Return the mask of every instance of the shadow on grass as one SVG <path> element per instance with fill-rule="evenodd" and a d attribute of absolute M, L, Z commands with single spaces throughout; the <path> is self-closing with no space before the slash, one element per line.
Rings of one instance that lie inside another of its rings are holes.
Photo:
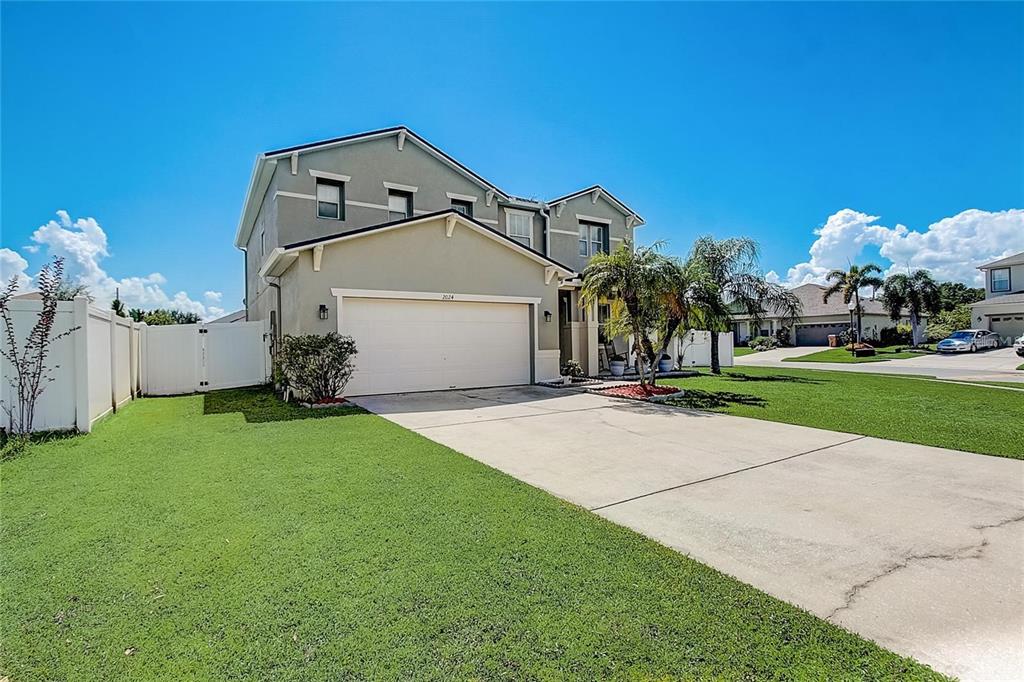
<path fill-rule="evenodd" d="M 724 372 L 722 376 L 728 377 L 732 380 L 744 382 L 781 382 L 805 384 L 820 384 L 827 382 L 821 379 L 812 379 L 783 374 L 761 375 L 757 375 L 729 372 Z"/>
<path fill-rule="evenodd" d="M 273 391 L 270 386 L 262 387 L 222 390 L 204 394 L 203 415 L 234 413 L 242 413 L 248 423 L 259 423 L 348 416 L 358 414 L 366 414 L 365 410 L 354 405 L 317 409 L 311 409 L 283 402 Z"/>
<path fill-rule="evenodd" d="M 733 405 L 741 405 L 763 407 L 767 405 L 767 401 L 762 397 L 745 394 L 717 391 L 712 392 L 695 389 L 686 388 L 682 397 L 669 399 L 670 403 L 677 406 L 698 409 L 710 409 L 727 407 Z"/>

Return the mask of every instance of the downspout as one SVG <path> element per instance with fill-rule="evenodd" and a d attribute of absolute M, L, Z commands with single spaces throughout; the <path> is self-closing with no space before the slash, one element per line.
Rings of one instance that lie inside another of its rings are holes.
<path fill-rule="evenodd" d="M 279 283 L 275 283 L 270 281 L 269 277 L 263 277 L 269 287 L 275 288 L 277 301 L 276 305 L 277 315 L 277 323 L 272 335 L 272 355 L 276 360 L 276 355 L 278 348 L 278 342 L 281 336 L 280 331 L 282 327 L 283 316 L 282 307 L 282 295 Z"/>
<path fill-rule="evenodd" d="M 243 303 L 245 307 L 245 320 L 248 321 L 248 309 L 249 305 L 248 284 L 248 257 L 247 248 L 241 248 L 243 255 L 244 294 Z"/>
<path fill-rule="evenodd" d="M 544 221 L 544 240 L 545 248 L 544 255 L 550 258 L 550 215 L 549 208 L 546 202 L 540 202 L 540 208 L 538 211 Z"/>

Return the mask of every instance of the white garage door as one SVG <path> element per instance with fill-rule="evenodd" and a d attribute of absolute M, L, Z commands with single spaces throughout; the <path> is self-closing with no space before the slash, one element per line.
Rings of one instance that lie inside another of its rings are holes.
<path fill-rule="evenodd" d="M 356 370 L 345 392 L 349 395 L 359 395 L 524 384 L 530 383 L 530 329 L 528 305 L 466 302 L 354 298 L 345 297 L 342 306 L 342 330 L 354 338 L 357 347 Z"/>

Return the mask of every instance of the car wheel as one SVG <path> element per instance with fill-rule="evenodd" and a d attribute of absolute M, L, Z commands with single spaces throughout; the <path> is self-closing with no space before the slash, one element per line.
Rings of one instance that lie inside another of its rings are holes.
<path fill-rule="evenodd" d="M 977 348 L 975 344 L 972 344 L 970 348 L 970 352 L 974 354 L 977 350 Z"/>

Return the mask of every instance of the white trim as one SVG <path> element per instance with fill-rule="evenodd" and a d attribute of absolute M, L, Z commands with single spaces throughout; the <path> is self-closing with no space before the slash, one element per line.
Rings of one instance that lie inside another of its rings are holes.
<path fill-rule="evenodd" d="M 315 195 L 307 194 L 286 191 L 276 190 L 274 196 L 275 201 L 279 197 L 285 197 L 316 201 Z"/>
<path fill-rule="evenodd" d="M 446 197 L 450 200 L 458 200 L 473 203 L 477 201 L 478 197 L 470 195 L 467 195 L 450 192 L 446 192 Z"/>
<path fill-rule="evenodd" d="M 331 292 L 334 297 L 341 298 L 400 299 L 407 300 L 434 300 L 460 302 L 493 303 L 508 304 L 531 304 L 538 305 L 543 299 L 539 297 L 531 297 L 509 296 L 482 294 L 467 294 L 443 292 L 401 291 L 358 289 L 340 288 L 332 288 Z"/>
<path fill-rule="evenodd" d="M 622 238 L 613 237 L 609 237 L 609 241 L 622 242 L 624 242 L 624 239 Z"/>
<path fill-rule="evenodd" d="M 293 176 L 297 175 L 298 169 L 298 153 L 296 152 L 291 155 L 290 167 L 290 171 Z"/>
<path fill-rule="evenodd" d="M 552 233 L 562 234 L 577 237 L 579 236 L 578 231 L 571 231 L 552 228 L 550 231 Z"/>
<path fill-rule="evenodd" d="M 322 256 L 325 248 L 321 245 L 316 245 L 313 250 L 313 268 L 314 272 L 318 272 L 321 270 L 321 266 Z"/>
<path fill-rule="evenodd" d="M 498 220 L 482 218 L 477 218 L 473 218 L 479 222 L 480 222 L 493 225 L 499 225 L 499 221 Z"/>
<path fill-rule="evenodd" d="M 385 181 L 383 181 L 383 186 L 388 189 L 407 192 L 414 193 L 418 191 L 418 187 Z"/>
<path fill-rule="evenodd" d="M 387 211 L 389 210 L 388 206 L 376 204 L 352 200 L 346 200 L 346 205 L 357 206 L 359 207 L 377 209 Z"/>
<path fill-rule="evenodd" d="M 512 239 L 520 238 L 523 236 L 521 235 L 514 236 L 510 234 L 510 226 L 508 216 L 511 215 L 519 215 L 526 216 L 530 219 L 529 228 L 529 248 L 532 249 L 533 245 L 534 221 L 535 212 L 521 210 L 505 207 L 504 210 L 506 215 L 505 226 L 505 232 L 508 237 Z"/>
<path fill-rule="evenodd" d="M 612 195 L 600 185 L 597 185 L 563 196 L 551 200 L 547 203 L 557 205 L 600 190 L 600 196 L 614 205 L 626 216 L 634 216 L 637 226 L 644 224 L 643 218 L 637 214 L 631 209 Z M 592 202 L 597 203 L 592 193 Z"/>
<path fill-rule="evenodd" d="M 585 215 L 576 213 L 577 220 L 587 222 L 598 223 L 608 225 L 610 225 L 613 221 L 609 219 L 598 217 Z"/>
<path fill-rule="evenodd" d="M 315 178 L 320 178 L 344 182 L 350 182 L 351 176 L 310 169 L 308 170 L 309 174 Z"/>

